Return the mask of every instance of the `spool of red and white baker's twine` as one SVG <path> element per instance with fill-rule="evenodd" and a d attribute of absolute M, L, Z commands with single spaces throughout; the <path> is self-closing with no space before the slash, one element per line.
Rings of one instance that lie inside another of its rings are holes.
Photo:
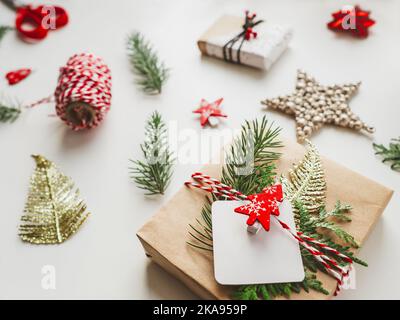
<path fill-rule="evenodd" d="M 43 99 L 29 106 L 33 107 L 39 104 L 48 102 L 55 101 L 57 116 L 70 127 L 74 130 L 89 129 L 97 127 L 111 107 L 111 75 L 110 70 L 103 60 L 91 54 L 82 53 L 73 55 L 67 62 L 66 65 L 60 68 L 60 73 L 56 89 L 53 97 Z"/>
<path fill-rule="evenodd" d="M 351 269 L 352 262 L 353 262 L 351 258 L 341 253 L 337 250 L 326 245 L 313 238 L 306 235 L 301 232 L 294 231 L 285 223 L 276 216 L 272 216 L 277 220 L 284 230 L 288 232 L 295 240 L 313 255 L 316 260 L 322 264 L 326 272 L 335 278 L 337 282 L 337 286 L 334 294 L 337 295 L 343 283 L 344 278 L 348 276 Z M 224 197 L 230 200 L 240 200 L 238 201 L 248 200 L 248 196 L 245 195 L 229 186 L 222 183 L 218 180 L 202 173 L 194 173 L 191 177 L 199 183 L 188 181 L 184 185 L 198 188 L 214 194 L 219 197 Z M 327 256 L 321 251 L 310 245 L 311 244 L 335 255 L 349 264 L 345 267 L 339 265 L 336 261 Z"/>

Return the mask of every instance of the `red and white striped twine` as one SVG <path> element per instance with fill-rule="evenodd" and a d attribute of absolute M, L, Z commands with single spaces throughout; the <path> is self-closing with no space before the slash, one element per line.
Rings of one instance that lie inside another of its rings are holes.
<path fill-rule="evenodd" d="M 65 66 L 61 67 L 57 85 L 54 95 L 56 106 L 56 112 L 63 122 L 64 122 L 74 130 L 88 129 L 96 127 L 104 118 L 105 114 L 109 111 L 111 104 L 111 71 L 101 58 L 97 57 L 92 54 L 84 53 L 73 55 L 67 62 Z M 74 123 L 69 120 L 67 116 L 67 106 L 74 102 L 81 102 L 89 105 L 94 113 L 93 121 L 87 122 L 83 118 L 80 124 Z M 44 103 L 54 100 L 50 97 L 41 100 L 29 106 L 32 107 Z"/>
<path fill-rule="evenodd" d="M 334 294 L 337 295 L 343 283 L 344 278 L 348 276 L 351 269 L 352 259 L 336 250 L 321 242 L 300 232 L 294 231 L 285 223 L 276 216 L 272 215 L 287 232 L 301 245 L 313 255 L 316 260 L 322 264 L 326 272 L 335 278 L 337 282 L 337 286 Z M 210 177 L 201 173 L 194 173 L 191 177 L 199 183 L 189 181 L 184 183 L 186 186 L 199 188 L 206 191 L 214 194 L 218 196 L 222 196 L 230 200 L 237 200 L 241 201 L 249 199 L 247 196 L 229 186 L 222 183 L 218 180 Z M 339 265 L 337 261 L 327 256 L 321 251 L 310 245 L 311 244 L 324 250 L 328 251 L 349 264 L 345 267 Z"/>

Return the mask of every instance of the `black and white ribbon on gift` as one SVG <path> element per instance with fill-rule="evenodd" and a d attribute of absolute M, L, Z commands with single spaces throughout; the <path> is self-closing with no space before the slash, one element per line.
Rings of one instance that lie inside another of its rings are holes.
<path fill-rule="evenodd" d="M 254 13 L 250 15 L 248 10 L 246 13 L 245 22 L 242 27 L 243 30 L 237 35 L 228 41 L 223 47 L 223 56 L 224 60 L 230 62 L 234 63 L 241 64 L 241 49 L 245 41 L 248 41 L 252 38 L 256 38 L 258 33 L 253 30 L 253 28 L 264 21 L 262 20 L 255 21 L 256 14 Z M 234 59 L 233 54 L 233 47 L 239 40 L 240 43 L 236 53 L 236 60 Z"/>

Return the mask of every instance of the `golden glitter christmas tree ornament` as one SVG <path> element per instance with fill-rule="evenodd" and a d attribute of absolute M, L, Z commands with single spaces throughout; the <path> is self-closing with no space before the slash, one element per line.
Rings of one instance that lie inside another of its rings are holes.
<path fill-rule="evenodd" d="M 74 188 L 74 183 L 71 179 L 60 172 L 54 163 L 39 155 L 32 155 L 36 163 L 36 168 L 30 182 L 30 188 L 25 208 L 25 214 L 21 219 L 22 222 L 19 228 L 19 235 L 23 241 L 29 242 L 35 244 L 57 244 L 63 242 L 76 232 L 89 215 L 86 211 L 86 205 L 79 197 L 79 191 Z"/>
<path fill-rule="evenodd" d="M 295 117 L 297 138 L 300 143 L 309 137 L 316 131 L 326 124 L 331 124 L 352 129 L 358 131 L 374 132 L 374 128 L 368 126 L 355 114 L 351 110 L 348 104 L 349 99 L 357 90 L 361 83 L 353 84 L 326 86 L 320 85 L 316 80 L 302 71 L 298 70 L 296 88 L 294 93 L 290 95 L 282 96 L 272 99 L 267 99 L 261 102 L 268 108 L 279 110 Z"/>
<path fill-rule="evenodd" d="M 303 159 L 298 164 L 294 165 L 293 169 L 289 171 L 289 179 L 282 176 L 281 181 L 285 193 L 285 197 L 292 203 L 293 207 L 299 202 L 312 214 L 318 214 L 321 207 L 324 206 L 326 198 L 326 185 L 325 176 L 322 165 L 320 156 L 318 151 L 314 145 L 310 141 L 306 140 L 308 147 L 307 151 Z"/>

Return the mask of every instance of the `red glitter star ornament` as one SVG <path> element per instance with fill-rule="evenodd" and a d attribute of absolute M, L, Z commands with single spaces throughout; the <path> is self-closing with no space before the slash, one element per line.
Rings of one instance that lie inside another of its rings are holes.
<path fill-rule="evenodd" d="M 21 69 L 14 71 L 9 72 L 6 74 L 6 78 L 8 81 L 9 85 L 14 85 L 18 83 L 30 75 L 31 71 L 31 69 L 27 69 Z"/>
<path fill-rule="evenodd" d="M 357 37 L 362 38 L 366 38 L 368 35 L 368 28 L 375 24 L 375 21 L 369 18 L 370 11 L 364 11 L 358 6 L 345 6 L 340 10 L 332 14 L 333 20 L 327 24 L 328 28 L 334 31 L 339 32 L 347 32 Z"/>
<path fill-rule="evenodd" d="M 214 126 L 218 123 L 217 119 L 213 119 L 213 117 L 227 117 L 227 115 L 223 114 L 220 108 L 220 104 L 222 103 L 223 99 L 224 98 L 220 98 L 212 103 L 207 102 L 207 100 L 203 99 L 201 101 L 200 107 L 192 112 L 200 114 L 200 122 L 202 127 L 204 127 L 207 123 L 213 126 Z"/>
<path fill-rule="evenodd" d="M 251 227 L 256 221 L 260 222 L 266 231 L 269 231 L 270 227 L 270 215 L 279 216 L 280 212 L 279 211 L 278 202 L 283 201 L 282 185 L 278 184 L 264 189 L 262 193 L 248 196 L 248 200 L 250 200 L 250 202 L 235 209 L 234 211 L 238 213 L 244 214 L 249 216 L 247 223 Z"/>

